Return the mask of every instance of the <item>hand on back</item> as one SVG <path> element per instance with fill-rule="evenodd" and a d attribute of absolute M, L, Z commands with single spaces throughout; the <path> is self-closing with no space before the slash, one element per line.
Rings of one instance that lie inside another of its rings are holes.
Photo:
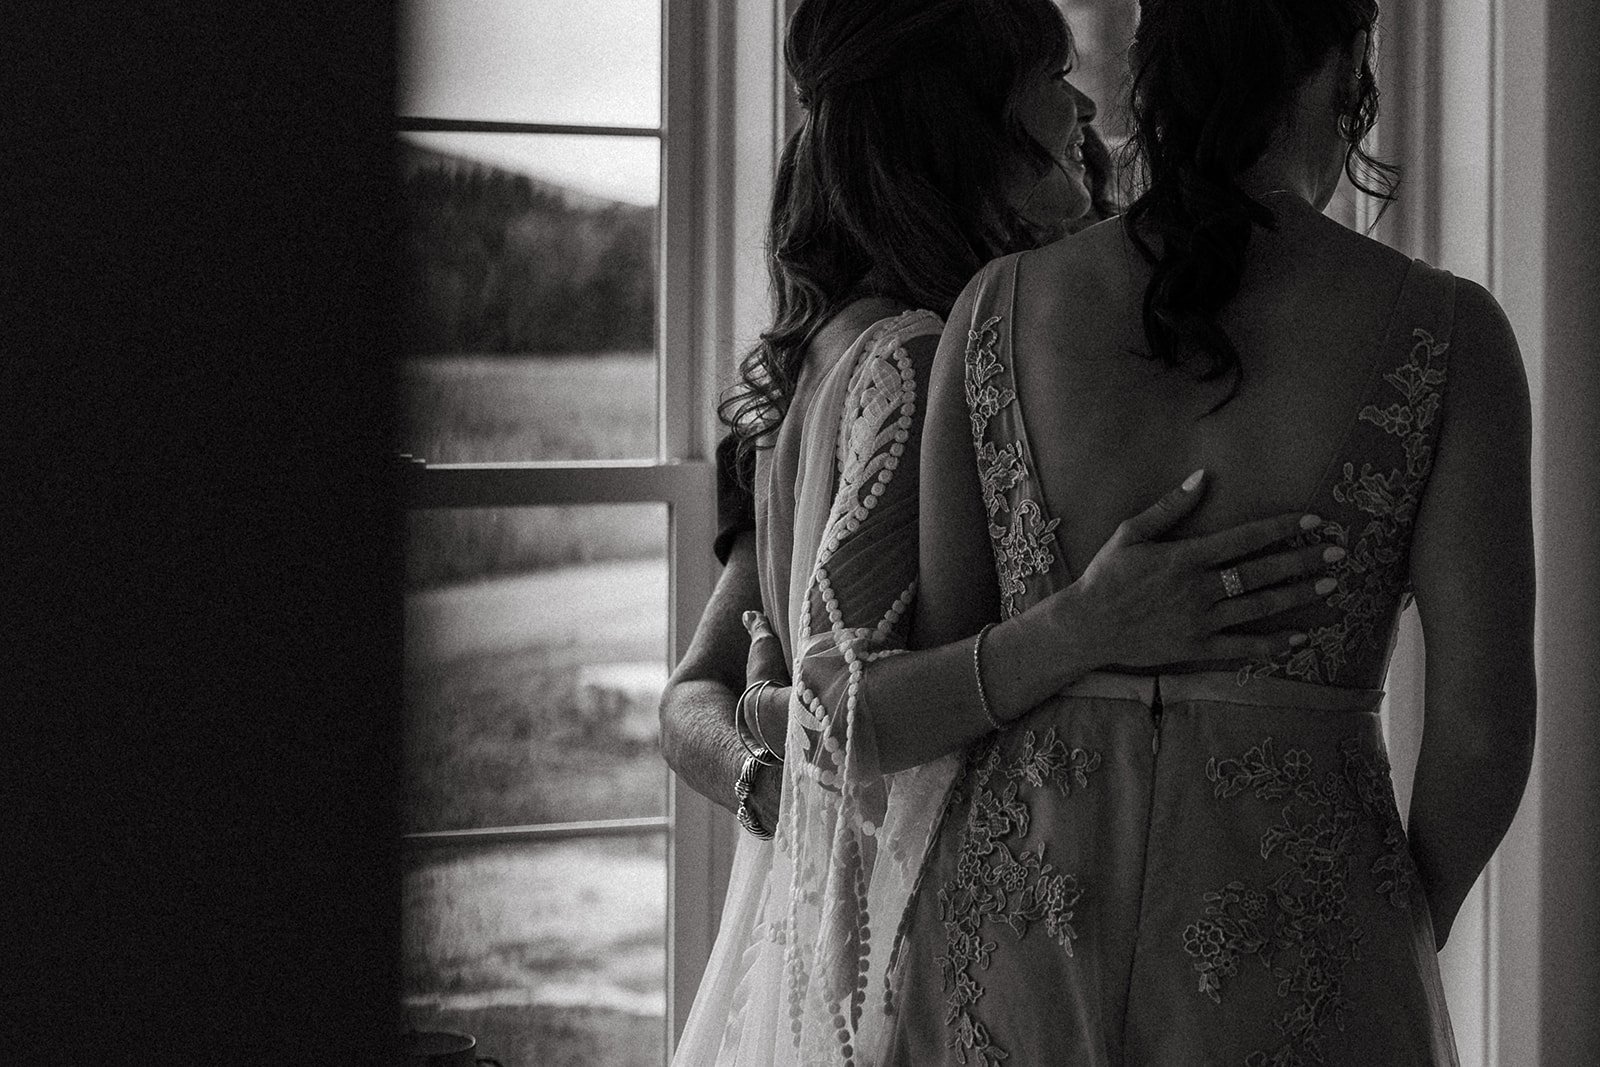
<path fill-rule="evenodd" d="M 1230 629 L 1317 601 L 1331 591 L 1319 574 L 1343 552 L 1322 546 L 1287 548 L 1255 559 L 1262 551 L 1318 524 L 1317 517 L 1295 513 L 1244 523 L 1213 534 L 1175 541 L 1156 540 L 1194 510 L 1203 495 L 1204 474 L 1197 472 L 1149 508 L 1122 523 L 1074 584 L 1037 605 L 1044 612 L 1060 611 L 1072 600 L 1073 627 L 1088 627 L 1105 663 L 1139 667 L 1209 660 L 1262 658 L 1302 645 L 1306 636 L 1287 631 L 1263 634 L 1235 633 Z"/>

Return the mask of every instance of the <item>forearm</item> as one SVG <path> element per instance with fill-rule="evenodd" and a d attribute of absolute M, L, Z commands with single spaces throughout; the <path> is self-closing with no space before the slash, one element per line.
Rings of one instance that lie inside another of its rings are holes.
<path fill-rule="evenodd" d="M 733 725 L 734 704 L 739 694 L 721 682 L 705 679 L 693 679 L 670 684 L 662 701 L 662 753 L 667 763 L 692 789 L 731 812 L 739 806 L 733 787 L 747 753 Z"/>
<path fill-rule="evenodd" d="M 992 627 L 983 638 L 980 664 L 975 664 L 973 636 L 934 648 L 911 651 L 871 663 L 863 678 L 863 705 L 873 724 L 880 764 L 886 773 L 921 764 L 965 747 L 994 728 L 983 708 L 1004 723 L 1020 717 L 1052 695 L 1104 663 L 1104 654 L 1095 648 L 1088 628 L 1075 626 L 1079 604 L 1070 588 L 1058 597 L 1048 613 L 1036 608 Z"/>
<path fill-rule="evenodd" d="M 687 651 L 664 691 L 660 708 L 661 751 L 666 762 L 694 790 L 730 812 L 738 809 L 734 786 L 747 754 L 735 726 L 735 705 L 744 686 L 750 640 L 740 618 L 745 611 L 761 609 L 761 600 L 754 553 L 754 535 L 747 531 L 737 536 L 727 563 Z M 763 791 L 761 814 L 775 813 L 775 799 L 769 804 Z M 770 791 L 776 797 L 776 777 Z"/>
<path fill-rule="evenodd" d="M 1524 728 L 1504 728 L 1491 737 L 1466 737 L 1426 731 L 1416 769 L 1408 828 L 1411 848 L 1427 898 L 1438 944 L 1443 946 L 1460 907 L 1505 834 L 1517 810 L 1528 777 L 1533 745 L 1531 707 L 1524 717 L 1511 705 L 1496 709 L 1510 721 L 1527 723 Z"/>

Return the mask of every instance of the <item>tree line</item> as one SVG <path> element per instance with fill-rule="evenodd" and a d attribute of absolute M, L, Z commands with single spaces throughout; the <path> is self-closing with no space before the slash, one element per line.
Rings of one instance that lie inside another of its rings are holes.
<path fill-rule="evenodd" d="M 410 145 L 403 187 L 405 265 L 409 315 L 406 346 L 413 354 L 470 353 L 566 353 L 651 349 L 655 343 L 656 213 L 654 209 L 575 196 L 560 186 Z"/>

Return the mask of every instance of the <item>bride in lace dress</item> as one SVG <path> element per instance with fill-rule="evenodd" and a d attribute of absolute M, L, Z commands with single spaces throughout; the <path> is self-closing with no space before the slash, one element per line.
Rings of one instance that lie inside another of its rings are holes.
<path fill-rule="evenodd" d="M 1144 191 L 1124 217 L 986 266 L 956 302 L 933 369 L 922 461 L 921 583 L 915 611 L 915 641 L 935 645 L 978 632 L 983 684 L 994 687 L 1022 666 L 980 635 L 1093 576 L 1121 515 L 1180 472 L 1204 465 L 1212 488 L 1174 532 L 1199 536 L 1251 514 L 1297 508 L 1320 516 L 1299 538 L 1334 558 L 1324 596 L 1269 625 L 1293 627 L 1308 639 L 1269 655 L 1182 656 L 1088 673 L 969 749 L 875 995 L 892 997 L 888 1047 L 873 1064 L 1430 1065 L 1457 1063 L 1436 957 L 1463 900 L 1510 823 L 1528 774 L 1534 723 L 1529 395 L 1516 343 L 1499 308 L 1485 290 L 1344 229 L 1323 215 L 1343 171 L 1381 197 L 1393 189 L 1359 144 L 1376 117 L 1368 38 L 1378 14 L 1371 0 L 1144 0 L 1133 52 L 1133 113 Z M 1407 827 L 1396 808 L 1378 713 L 1400 612 L 1415 599 L 1426 640 L 1426 721 Z M 864 673 L 859 698 L 871 721 L 918 715 L 918 679 L 894 659 Z M 1247 595 L 1259 579 L 1248 562 L 1225 571 L 1213 591 L 1223 605 Z"/>
<path fill-rule="evenodd" d="M 920 440 L 933 355 L 945 310 L 987 257 L 1035 245 L 1091 206 L 1080 150 L 1094 106 L 1065 81 L 1071 38 L 1050 0 L 945 0 L 935 3 L 804 0 L 791 23 L 785 56 L 809 115 L 783 153 L 770 237 L 777 320 L 748 360 L 733 423 L 756 448 L 756 538 L 737 541 L 716 595 L 663 700 L 663 748 L 674 769 L 745 821 L 716 946 L 674 1062 L 692 1064 L 878 1063 L 895 1024 L 896 936 L 966 748 L 1094 668 L 1115 662 L 1152 665 L 1184 656 L 1270 656 L 1307 639 L 1276 625 L 1248 635 L 1231 629 L 1315 600 L 1324 549 L 1282 544 L 1307 524 L 1304 511 L 1283 509 L 1188 540 L 1156 540 L 1205 496 L 1201 471 L 1135 504 L 1086 574 L 974 643 L 971 631 L 936 648 L 904 652 L 916 597 Z M 754 644 L 753 662 L 775 661 L 795 686 L 757 685 L 735 704 L 729 621 L 754 600 L 776 631 Z M 911 714 L 863 718 L 863 685 L 870 670 L 892 662 L 910 671 Z M 1250 556 L 1251 592 L 1219 606 L 1218 574 Z M 1047 1012 L 1051 990 L 1038 989 L 1027 1004 Z M 978 593 L 991 569 L 986 559 L 972 567 Z M 1003 674 L 975 669 L 997 657 L 1009 664 Z M 1003 448 L 988 458 L 1001 465 L 1023 458 Z M 932 1006 L 924 1022 L 939 1027 L 947 1009 Z M 742 741 L 732 724 L 736 715 L 751 726 Z M 764 759 L 768 742 L 785 763 Z"/>

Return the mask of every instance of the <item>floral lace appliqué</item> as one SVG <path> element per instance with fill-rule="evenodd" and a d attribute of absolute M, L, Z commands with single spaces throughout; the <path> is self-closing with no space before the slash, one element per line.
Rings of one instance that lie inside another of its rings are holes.
<path fill-rule="evenodd" d="M 972 1012 L 984 992 L 975 972 L 987 967 L 997 946 L 989 937 L 995 927 L 1006 926 L 1018 941 L 1039 926 L 1070 956 L 1078 934 L 1073 924 L 1074 910 L 1083 892 L 1075 875 L 1059 871 L 1046 859 L 1046 844 L 1026 848 L 1030 821 L 1027 791 L 1052 788 L 1065 798 L 1086 785 L 1101 762 L 1100 753 L 1067 744 L 1051 727 L 1041 735 L 1027 730 L 1012 758 L 1002 757 L 1000 734 L 977 746 L 949 803 L 952 811 L 970 802 L 958 849 L 955 875 L 940 887 L 937 898 L 947 938 L 946 953 L 938 958 L 946 992 L 946 1021 L 958 1062 L 994 1067 L 1009 1056 Z M 998 351 L 1000 316 L 990 316 L 969 332 L 965 356 L 965 393 L 1004 616 L 1009 617 L 1026 607 L 1027 579 L 1048 573 L 1055 564 L 1055 531 L 1058 525 L 1029 492 L 1032 477 L 1021 435 L 994 434 L 993 420 L 1017 401 L 1009 370 Z"/>
<path fill-rule="evenodd" d="M 1367 518 L 1349 523 L 1329 521 L 1296 542 L 1338 544 L 1348 554 L 1327 572 L 1338 584 L 1324 602 L 1339 613 L 1335 622 L 1309 629 L 1305 646 L 1279 657 L 1253 662 L 1240 669 L 1239 684 L 1246 684 L 1251 678 L 1278 674 L 1322 684 L 1334 682 L 1356 653 L 1377 648 L 1384 624 L 1404 591 L 1410 534 L 1433 461 L 1434 427 L 1443 397 L 1448 343 L 1438 343 L 1426 329 L 1413 330 L 1414 343 L 1406 360 L 1383 378 L 1402 398 L 1384 408 L 1370 403 L 1359 412 L 1359 419 L 1398 439 L 1404 462 L 1382 473 L 1367 461 L 1358 474 L 1353 463 L 1346 462 L 1333 489 L 1334 500 L 1356 510 Z"/>
<path fill-rule="evenodd" d="M 1260 838 L 1260 857 L 1286 863 L 1283 872 L 1265 885 L 1254 886 L 1237 879 L 1204 896 L 1203 916 L 1183 929 L 1183 945 L 1198 975 L 1197 990 L 1220 1005 L 1226 980 L 1236 975 L 1242 959 L 1254 956 L 1277 980 L 1277 995 L 1292 1002 L 1275 1022 L 1285 1040 L 1276 1049 L 1254 1051 L 1244 1060 L 1246 1067 L 1288 1067 L 1325 1062 L 1320 1042 L 1330 1024 L 1340 1028 L 1351 1003 L 1342 980 L 1348 964 L 1359 956 L 1365 933 L 1347 903 L 1352 863 L 1371 851 L 1370 835 L 1380 834 L 1377 858 L 1367 868 L 1376 881 L 1374 891 L 1396 908 L 1409 908 L 1415 872 L 1392 793 L 1387 761 L 1381 751 L 1369 753 L 1354 736 L 1340 744 L 1341 767 L 1317 777 L 1307 752 L 1292 747 L 1280 755 L 1269 737 L 1235 759 L 1209 759 L 1205 770 L 1217 799 L 1229 799 L 1249 791 L 1258 800 L 1283 805 L 1280 817 Z"/>
<path fill-rule="evenodd" d="M 1028 577 L 1047 573 L 1055 563 L 1055 532 L 1060 520 L 1047 517 L 1036 500 L 1021 494 L 1029 477 L 1022 441 L 998 442 L 990 437 L 990 420 L 1016 401 L 1015 390 L 1003 382 L 1010 376 L 997 352 L 999 316 L 991 316 L 969 332 L 965 358 L 965 392 L 983 500 L 989 517 L 989 529 L 1004 615 L 1008 617 L 1020 611 Z"/>
<path fill-rule="evenodd" d="M 1029 730 L 1013 758 L 1003 757 L 998 735 L 975 749 L 962 786 L 951 799 L 958 806 L 971 796 L 958 852 L 955 876 L 941 884 L 937 897 L 947 940 L 946 953 L 937 957 L 946 990 L 946 1023 L 953 1031 L 949 1042 L 960 1062 L 992 1067 L 1009 1057 L 971 1010 L 985 993 L 973 970 L 986 968 L 998 945 L 987 937 L 993 927 L 1004 926 L 1020 941 L 1037 923 L 1071 957 L 1078 933 L 1073 925 L 1074 911 L 1083 891 L 1075 874 L 1060 872 L 1046 858 L 1043 842 L 1035 849 L 1022 848 L 1031 822 L 1023 787 L 1054 787 L 1064 798 L 1086 786 L 1101 762 L 1101 754 L 1066 744 L 1051 727 L 1041 735 Z"/>

